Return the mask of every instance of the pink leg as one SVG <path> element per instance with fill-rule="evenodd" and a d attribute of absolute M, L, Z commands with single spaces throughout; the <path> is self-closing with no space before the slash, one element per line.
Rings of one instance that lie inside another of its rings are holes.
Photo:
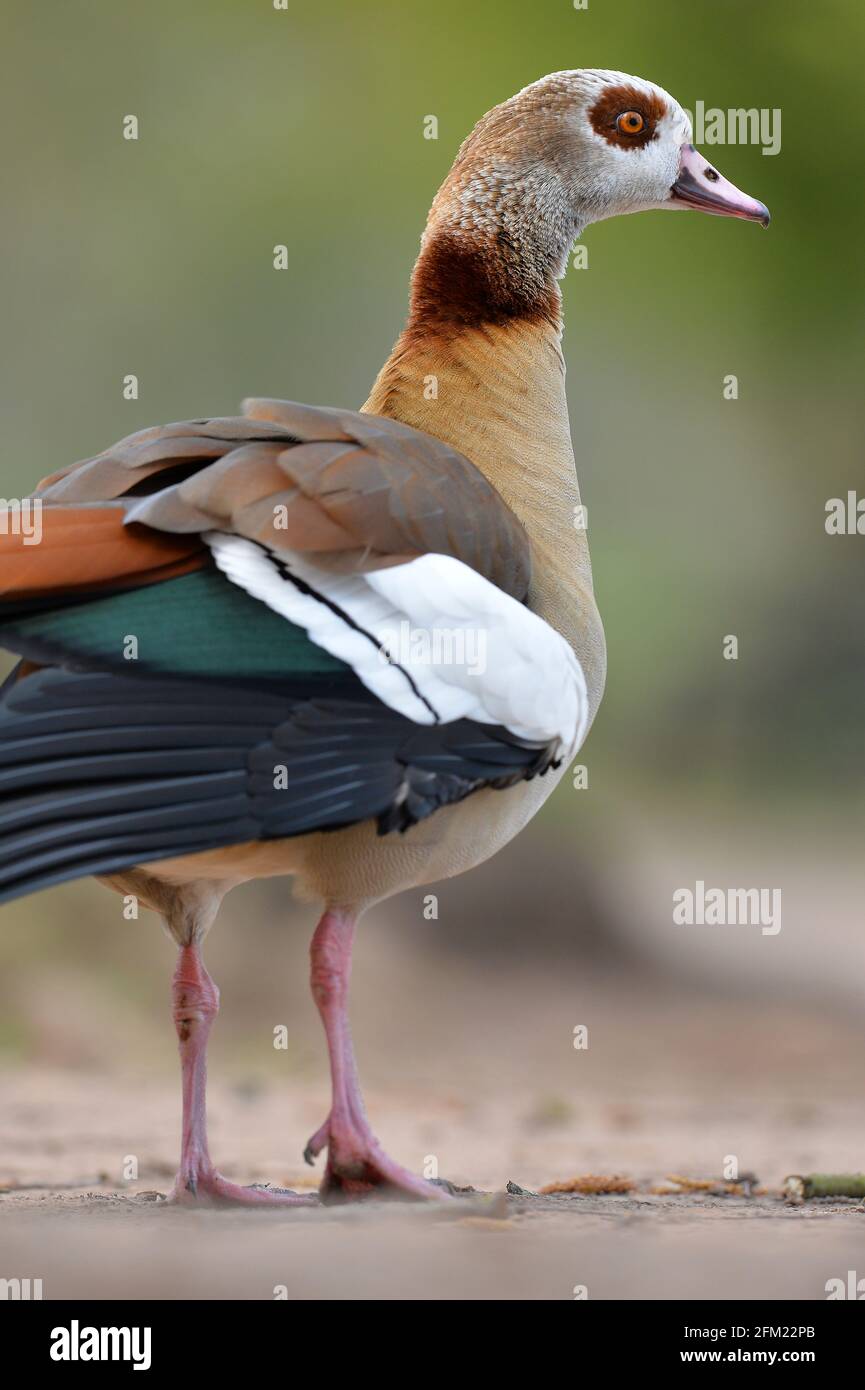
<path fill-rule="evenodd" d="M 332 1202 L 369 1195 L 377 1190 L 394 1195 L 436 1200 L 450 1200 L 444 1190 L 431 1184 L 394 1162 L 382 1149 L 368 1122 L 359 1085 L 348 1018 L 347 1002 L 356 914 L 347 908 L 329 908 L 322 916 L 311 942 L 311 988 L 324 1025 L 329 1052 L 332 1084 L 332 1106 L 327 1120 L 311 1138 L 303 1155 L 310 1165 L 326 1145 L 329 1155 L 320 1193 L 323 1201 Z"/>
<path fill-rule="evenodd" d="M 243 1187 L 228 1181 L 215 1169 L 209 1154 L 206 1124 L 206 1051 L 209 1032 L 219 1007 L 219 991 L 203 964 L 198 946 L 181 946 L 173 984 L 173 1010 L 181 1058 L 183 1109 L 181 1163 L 169 1200 L 177 1204 L 308 1205 L 317 1204 L 317 1198 L 264 1187 Z"/>

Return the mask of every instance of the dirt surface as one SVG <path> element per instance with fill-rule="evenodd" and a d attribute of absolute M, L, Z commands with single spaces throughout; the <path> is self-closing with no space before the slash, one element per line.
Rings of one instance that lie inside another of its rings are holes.
<path fill-rule="evenodd" d="M 429 1098 L 420 1118 L 407 1088 L 375 1093 L 370 1099 L 380 1133 L 395 1153 L 418 1168 L 442 1140 L 441 1174 L 462 1184 L 474 1177 L 488 1189 L 430 1208 L 380 1202 L 317 1210 L 177 1211 L 156 1198 L 170 1187 L 177 1097 L 167 1079 L 136 1084 L 41 1071 L 6 1074 L 2 1090 L 6 1189 L 0 1197 L 0 1275 L 42 1279 L 44 1298 L 363 1299 L 573 1299 L 582 1286 L 589 1298 L 823 1299 L 827 1280 L 865 1267 L 865 1216 L 855 1201 L 813 1202 L 794 1209 L 775 1196 L 538 1195 L 505 1193 L 506 1179 L 526 1188 L 578 1172 L 609 1171 L 609 1161 L 647 1186 L 682 1168 L 705 1177 L 730 1125 L 730 1103 L 712 1104 L 704 1098 L 618 1102 L 589 1098 L 578 1123 L 531 1106 L 532 1095 L 514 1091 L 484 1104 L 482 1117 L 456 1095 Z M 267 1085 L 257 1089 L 213 1085 L 213 1146 L 228 1176 L 309 1190 L 317 1176 L 299 1158 L 302 1137 L 319 1121 L 317 1087 Z M 786 1171 L 808 1169 L 829 1152 L 847 1167 L 857 1167 L 858 1104 L 752 1106 L 739 1100 L 734 1124 L 773 1185 L 785 1176 L 769 1155 L 790 1155 Z M 136 1156 L 141 1177 L 134 1183 L 117 1182 L 117 1164 Z M 293 1149 L 297 1160 L 264 1162 L 254 1156 Z"/>
<path fill-rule="evenodd" d="M 864 1217 L 843 1206 L 820 1203 L 798 1212 L 764 1201 L 558 1197 L 536 1203 L 512 1197 L 502 1220 L 501 1204 L 477 1198 L 456 1200 L 452 1210 L 407 1208 L 376 1203 L 348 1209 L 260 1213 L 177 1212 L 141 1197 L 91 1193 L 22 1198 L 3 1223 L 4 1266 L 43 1278 L 44 1297 L 123 1298 L 271 1299 L 283 1293 L 290 1299 L 573 1299 L 581 1285 L 590 1299 L 732 1298 L 822 1299 L 827 1280 L 863 1266 Z"/>
<path fill-rule="evenodd" d="M 616 970 L 595 968 L 551 940 L 532 954 L 447 950 L 440 945 L 452 913 L 443 892 L 441 922 L 427 925 L 419 910 L 388 926 L 385 913 L 371 921 L 355 960 L 352 1015 L 360 1068 L 373 1127 L 390 1154 L 418 1173 L 435 1164 L 441 1177 L 484 1193 L 432 1209 L 383 1204 L 313 1210 L 180 1212 L 141 1194 L 169 1191 L 178 1155 L 179 1081 L 168 989 L 174 954 L 151 921 L 117 926 L 113 897 L 76 886 L 73 914 L 33 899 L 46 916 L 10 940 L 5 977 L 7 1012 L 22 1021 L 0 1068 L 0 1270 L 0 1278 L 42 1278 L 44 1298 L 273 1298 L 276 1287 L 300 1299 L 572 1299 L 578 1285 L 592 1298 L 824 1298 L 826 1280 L 865 1270 L 865 1214 L 853 1203 L 813 1203 L 791 1210 L 779 1199 L 699 1196 L 505 1197 L 508 1181 L 530 1191 L 577 1174 L 624 1174 L 645 1189 L 673 1174 L 719 1179 L 730 1156 L 772 1190 L 790 1173 L 859 1171 L 865 1167 L 865 1040 L 858 1001 L 846 1008 L 837 993 L 821 1001 L 809 979 L 745 972 L 716 986 L 713 971 L 696 972 L 688 938 L 661 970 L 637 956 Z M 211 1151 L 228 1178 L 313 1191 L 321 1173 L 302 1162 L 303 1144 L 325 1117 L 329 1096 L 326 1053 L 306 982 L 309 924 L 300 912 L 296 931 L 272 931 L 278 906 L 260 889 L 236 900 L 208 941 L 207 960 L 223 993 L 209 1057 Z M 40 944 L 56 920 L 65 926 L 49 956 Z M 586 1050 L 573 1047 L 578 1025 L 589 1030 Z M 275 1050 L 274 1030 L 285 1026 L 289 1046 Z"/>

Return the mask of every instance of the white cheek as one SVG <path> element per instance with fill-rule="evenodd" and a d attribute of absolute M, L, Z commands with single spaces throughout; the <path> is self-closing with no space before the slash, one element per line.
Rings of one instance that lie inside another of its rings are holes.
<path fill-rule="evenodd" d="M 645 189 L 647 196 L 659 200 L 665 199 L 678 174 L 680 161 L 680 142 L 673 143 L 670 139 L 657 138 L 642 153 L 648 156 L 645 173 Z"/>
<path fill-rule="evenodd" d="M 607 145 L 606 166 L 606 191 L 611 211 L 627 212 L 655 206 L 666 199 L 678 173 L 679 161 L 679 145 L 659 137 L 640 149 L 624 150 Z"/>

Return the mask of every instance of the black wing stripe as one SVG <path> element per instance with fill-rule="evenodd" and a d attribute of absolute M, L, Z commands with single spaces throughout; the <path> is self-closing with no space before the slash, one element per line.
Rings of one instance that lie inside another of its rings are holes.
<path fill-rule="evenodd" d="M 242 797 L 245 806 L 248 797 L 246 775 L 241 769 L 230 773 L 188 778 L 143 780 L 125 784 L 121 782 L 87 787 L 47 788 L 41 792 L 0 798 L 0 835 L 29 824 L 88 815 L 129 813 L 130 804 L 142 809 L 153 807 L 159 809 L 170 808 L 179 802 L 191 805 L 190 814 L 202 815 L 202 810 L 198 803 L 235 795 Z"/>
<path fill-rule="evenodd" d="M 160 832 L 163 840 L 173 840 L 175 835 L 183 835 L 190 825 L 211 827 L 223 823 L 235 825 L 249 815 L 248 799 L 242 795 L 200 803 L 190 801 L 144 810 L 124 812 L 122 823 L 124 834 Z M 27 854 L 59 844 L 75 844 L 92 838 L 107 839 L 116 831 L 118 822 L 116 814 L 73 818 L 69 813 L 71 808 L 67 806 L 65 817 L 18 827 L 18 833 L 6 834 L 0 838 L 0 863 L 16 863 Z M 260 822 L 255 822 L 254 836 L 260 832 Z"/>
<path fill-rule="evenodd" d="M 505 730 L 465 720 L 421 727 L 380 703 L 351 676 L 339 687 L 344 693 L 299 695 L 290 689 L 139 676 L 135 673 L 83 673 L 46 668 L 4 688 L 0 709 L 0 901 L 90 873 L 114 873 L 137 864 L 255 840 L 300 835 L 376 819 L 380 833 L 402 830 L 482 786 L 505 786 L 547 770 L 552 757 L 549 747 L 527 747 Z"/>
<path fill-rule="evenodd" d="M 0 767 L 31 762 L 35 758 L 77 757 L 102 752 L 113 754 L 119 750 L 142 751 L 149 750 L 160 751 L 201 747 L 235 746 L 244 749 L 252 743 L 266 739 L 271 732 L 267 725 L 215 725 L 209 722 L 204 728 L 199 720 L 198 725 L 192 723 L 179 726 L 159 727 L 132 725 L 101 729 L 81 727 L 60 733 L 42 733 L 0 742 Z"/>
<path fill-rule="evenodd" d="M 19 788 L 61 783 L 87 783 L 104 778 L 122 778 L 138 774 L 164 775 L 186 772 L 228 771 L 238 767 L 245 755 L 246 749 L 215 749 L 207 747 L 192 749 L 148 750 L 139 753 L 123 750 L 122 758 L 110 753 L 88 757 L 76 757 L 31 763 L 24 767 L 13 767 L 0 772 L 0 795 Z"/>

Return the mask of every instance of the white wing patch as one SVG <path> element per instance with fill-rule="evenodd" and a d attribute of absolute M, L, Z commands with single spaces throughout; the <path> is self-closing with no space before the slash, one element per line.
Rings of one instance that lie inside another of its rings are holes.
<path fill-rule="evenodd" d="M 583 670 L 569 645 L 547 623 L 457 559 L 435 553 L 367 574 L 333 575 L 292 553 L 271 551 L 254 542 L 225 533 L 211 531 L 204 536 L 218 566 L 228 579 L 304 630 L 314 643 L 351 666 L 360 681 L 385 704 L 419 724 L 443 723 L 465 718 L 506 727 L 519 737 L 542 744 L 559 739 L 563 759 L 572 756 L 584 738 L 588 720 L 588 698 Z"/>

